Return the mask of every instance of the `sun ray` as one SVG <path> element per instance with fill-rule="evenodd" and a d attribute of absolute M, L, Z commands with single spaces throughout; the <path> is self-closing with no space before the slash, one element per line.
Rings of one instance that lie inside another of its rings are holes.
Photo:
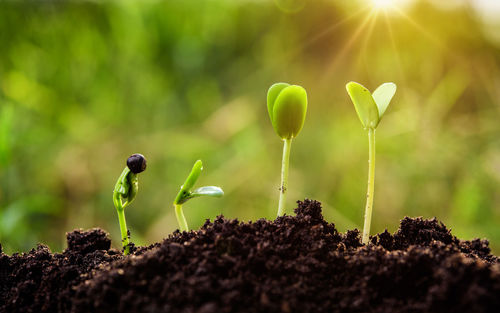
<path fill-rule="evenodd" d="M 356 63 L 357 68 L 364 66 L 368 65 L 367 64 L 366 52 L 376 23 L 378 16 L 378 12 L 375 12 L 374 16 L 373 17 L 370 21 L 368 27 L 368 29 L 364 37 L 362 42 L 360 51 L 357 58 Z"/>
<path fill-rule="evenodd" d="M 437 46 L 442 49 L 447 50 L 446 46 L 443 45 L 440 40 L 415 21 L 401 10 L 397 8 L 394 8 L 395 13 L 396 12 L 403 18 L 423 35 Z"/>
<path fill-rule="evenodd" d="M 389 36 L 394 56 L 394 58 L 396 62 L 399 74 L 404 85 L 405 83 L 406 85 L 406 76 L 402 66 L 401 57 L 397 48 L 397 47 L 392 27 L 386 12 L 384 12 L 384 19 Z"/>
<path fill-rule="evenodd" d="M 403 68 L 401 57 L 396 42 L 395 36 L 392 28 L 391 23 L 387 15 L 385 11 L 384 18 L 386 26 L 388 32 L 395 61 L 397 70 L 399 77 L 400 81 L 396 81 L 399 86 L 404 88 L 400 88 L 401 92 L 400 91 L 402 101 L 407 104 L 411 102 L 409 95 L 406 91 L 406 86 L 408 86 L 407 81 L 407 77 L 406 73 Z M 394 131 L 392 135 L 395 135 Z"/>
<path fill-rule="evenodd" d="M 330 33 L 342 25 L 355 18 L 370 9 L 368 7 L 364 7 L 328 27 L 317 34 L 308 40 L 304 43 L 292 50 L 287 53 L 288 54 L 283 55 L 283 59 L 287 60 L 287 62 L 291 62 L 306 48 L 310 46 Z"/>
<path fill-rule="evenodd" d="M 362 22 L 357 28 L 354 33 L 345 44 L 339 52 L 338 52 L 336 56 L 330 63 L 324 74 L 323 79 L 324 80 L 328 79 L 339 63 L 351 49 L 355 42 L 361 34 L 363 30 L 367 27 L 368 23 L 374 18 L 375 13 L 372 10 L 365 18 Z"/>
<path fill-rule="evenodd" d="M 468 63 L 466 58 L 455 51 L 451 50 L 437 37 L 427 30 L 422 26 L 402 11 L 402 10 L 395 8 L 395 12 L 417 30 L 426 38 L 431 42 L 437 47 L 447 54 L 450 58 L 454 59 L 458 64 L 466 64 Z"/>
<path fill-rule="evenodd" d="M 342 25 L 366 12 L 372 8 L 365 6 L 363 7 L 323 30 L 308 40 L 303 44 L 283 54 L 281 59 L 286 61 L 288 63 L 292 62 L 296 57 L 300 56 L 302 51 L 309 46 L 313 44 Z M 271 72 L 276 69 L 283 66 L 283 62 L 276 62 L 274 64 L 259 68 L 250 75 L 246 76 L 246 79 L 250 81 L 256 77 L 262 75 L 263 72 Z M 365 25 L 367 17 L 366 17 L 363 23 Z M 373 14 L 373 11 L 372 11 L 369 15 Z"/>
<path fill-rule="evenodd" d="M 333 24 L 314 36 L 302 45 L 303 48 L 308 46 L 312 44 L 337 28 L 345 23 L 361 14 L 369 9 L 369 8 L 365 7 L 360 9 L 352 14 L 339 21 L 334 24 Z"/>

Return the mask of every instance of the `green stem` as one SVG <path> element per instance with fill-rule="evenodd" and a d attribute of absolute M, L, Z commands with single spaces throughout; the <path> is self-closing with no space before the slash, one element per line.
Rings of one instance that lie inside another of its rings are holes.
<path fill-rule="evenodd" d="M 368 244 L 369 240 L 371 221 L 373 205 L 374 194 L 375 162 L 375 129 L 369 127 L 368 131 L 369 151 L 369 164 L 368 179 L 367 200 L 365 210 L 364 226 L 363 230 L 362 243 L 364 244 Z"/>
<path fill-rule="evenodd" d="M 129 167 L 125 167 L 117 181 L 113 194 L 113 202 L 116 209 L 119 220 L 119 222 L 122 240 L 122 245 L 124 249 L 124 255 L 128 255 L 130 251 L 129 250 L 129 240 L 128 231 L 125 218 L 124 209 L 133 199 L 128 196 L 124 204 L 122 195 L 129 195 L 130 189 L 137 188 L 137 178 L 135 175 L 133 180 L 135 183 L 135 185 L 130 187 L 129 174 L 132 174 L 128 168 Z M 133 191 L 134 197 L 136 193 L 136 191 L 137 190 Z"/>
<path fill-rule="evenodd" d="M 285 211 L 286 194 L 288 186 L 288 177 L 289 161 L 292 139 L 285 139 L 284 142 L 282 162 L 281 179 L 280 195 L 278 211 L 278 216 L 284 215 Z"/>
<path fill-rule="evenodd" d="M 117 208 L 117 213 L 118 215 L 122 241 L 122 245 L 124 249 L 124 255 L 128 255 L 130 251 L 129 250 L 129 243 L 128 230 L 126 225 L 126 221 L 124 212 L 124 208 L 120 204 Z"/>
<path fill-rule="evenodd" d="M 182 204 L 175 204 L 175 209 L 176 217 L 179 225 L 179 229 L 182 233 L 182 231 L 186 231 L 187 233 L 188 229 L 189 231 L 186 219 L 183 213 L 182 206 Z"/>

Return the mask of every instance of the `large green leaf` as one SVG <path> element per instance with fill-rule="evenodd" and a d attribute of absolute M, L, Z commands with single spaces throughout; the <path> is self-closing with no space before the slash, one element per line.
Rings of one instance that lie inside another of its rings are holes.
<path fill-rule="evenodd" d="M 279 93 L 274 102 L 272 117 L 273 126 L 277 134 L 283 139 L 290 139 L 296 137 L 303 127 L 306 115 L 307 107 L 307 93 L 303 87 L 295 85 L 291 85 L 282 89 Z"/>
<path fill-rule="evenodd" d="M 267 97 L 267 104 L 268 112 L 272 123 L 274 126 L 273 115 L 273 110 L 275 102 L 276 99 L 282 90 L 287 87 L 291 85 L 287 83 L 279 82 L 281 83 L 276 83 L 271 86 L 268 90 Z"/>
<path fill-rule="evenodd" d="M 378 108 L 379 115 L 379 119 L 381 119 L 385 112 L 389 104 L 395 93 L 397 88 L 395 84 L 391 82 L 390 82 L 380 85 L 373 93 L 373 98 Z"/>
<path fill-rule="evenodd" d="M 365 129 L 366 128 L 376 128 L 379 122 L 379 114 L 377 106 L 369 90 L 360 84 L 355 82 L 349 82 L 346 86 L 347 91 L 354 105 L 357 112 L 359 118 Z"/>

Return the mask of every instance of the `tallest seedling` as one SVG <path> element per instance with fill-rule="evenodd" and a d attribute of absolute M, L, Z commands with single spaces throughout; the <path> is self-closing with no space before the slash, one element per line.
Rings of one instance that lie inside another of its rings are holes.
<path fill-rule="evenodd" d="M 371 94 L 369 90 L 360 84 L 353 82 L 349 82 L 346 86 L 347 91 L 354 105 L 363 126 L 368 132 L 369 150 L 369 161 L 368 181 L 367 200 L 365 210 L 365 214 L 362 243 L 366 245 L 369 241 L 370 228 L 374 195 L 375 158 L 375 131 L 392 98 L 396 91 L 396 85 L 393 83 L 385 83 L 381 85 Z"/>
<path fill-rule="evenodd" d="M 292 139 L 296 137 L 301 130 L 304 124 L 307 108 L 307 95 L 305 89 L 301 86 L 284 83 L 276 83 L 269 88 L 267 96 L 267 103 L 268 111 L 274 130 L 284 142 L 281 177 L 280 197 L 278 211 L 278 216 L 282 216 L 285 212 L 286 195 L 288 183 L 288 177 L 289 159 Z"/>

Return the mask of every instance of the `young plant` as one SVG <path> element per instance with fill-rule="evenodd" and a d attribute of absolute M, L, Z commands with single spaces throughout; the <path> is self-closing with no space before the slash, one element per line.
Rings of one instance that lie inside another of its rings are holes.
<path fill-rule="evenodd" d="M 375 131 L 389 104 L 396 91 L 396 85 L 393 83 L 385 83 L 381 85 L 371 94 L 369 90 L 360 84 L 353 82 L 349 82 L 346 86 L 347 91 L 355 107 L 357 113 L 365 130 L 368 130 L 369 154 L 369 161 L 367 197 L 365 210 L 364 225 L 362 239 L 362 244 L 368 244 L 370 231 L 374 194 L 375 158 Z"/>
<path fill-rule="evenodd" d="M 125 255 L 128 255 L 130 251 L 129 246 L 130 243 L 129 238 L 124 211 L 125 207 L 129 205 L 136 197 L 138 189 L 138 179 L 137 174 L 143 172 L 146 168 L 146 160 L 142 154 L 132 154 L 127 160 L 127 165 L 124 169 L 116 182 L 113 194 L 113 202 L 117 211 L 120 227 L 123 250 Z"/>
<path fill-rule="evenodd" d="M 285 212 L 286 195 L 288 184 L 288 175 L 289 161 L 292 139 L 296 137 L 303 127 L 306 115 L 307 107 L 307 93 L 303 87 L 296 85 L 292 85 L 285 83 L 275 83 L 269 89 L 267 95 L 267 103 L 268 111 L 274 130 L 284 142 L 282 162 L 281 179 L 280 196 L 278 210 L 278 216 L 282 216 Z"/>
<path fill-rule="evenodd" d="M 180 231 L 189 231 L 186 219 L 183 213 L 182 206 L 185 202 L 192 198 L 203 196 L 219 197 L 223 196 L 224 192 L 220 187 L 212 186 L 206 186 L 191 190 L 196 182 L 201 173 L 203 166 L 201 160 L 195 161 L 195 163 L 189 175 L 184 183 L 181 187 L 179 192 L 176 197 L 173 203 L 174 204 L 176 217 L 178 222 Z"/>

